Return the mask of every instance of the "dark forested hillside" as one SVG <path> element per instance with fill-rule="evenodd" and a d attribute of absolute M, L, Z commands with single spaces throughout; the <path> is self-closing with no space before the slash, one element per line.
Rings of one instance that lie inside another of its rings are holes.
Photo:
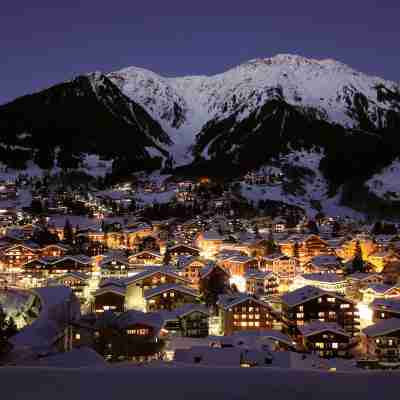
<path fill-rule="evenodd" d="M 115 160 L 115 167 L 136 170 L 148 167 L 159 167 L 163 156 L 169 155 L 161 146 L 170 144 L 170 140 L 159 124 L 152 119 L 143 108 L 126 97 L 119 90 L 108 78 L 100 74 L 93 74 L 89 76 L 80 76 L 70 82 L 60 84 L 38 93 L 22 97 L 10 103 L 0 107 L 0 160 L 11 167 L 24 168 L 26 161 L 32 159 L 41 167 L 46 169 L 51 168 L 56 164 L 62 168 L 77 168 L 84 153 L 97 154 L 102 158 Z M 152 158 L 146 148 L 152 148 L 159 151 L 161 158 Z"/>

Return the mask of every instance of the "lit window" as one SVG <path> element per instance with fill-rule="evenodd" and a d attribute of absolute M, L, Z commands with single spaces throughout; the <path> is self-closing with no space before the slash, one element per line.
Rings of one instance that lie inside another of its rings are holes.
<path fill-rule="evenodd" d="M 239 315 L 238 314 L 234 314 L 234 319 L 239 319 Z"/>
<path fill-rule="evenodd" d="M 332 342 L 332 348 L 334 349 L 338 349 L 338 343 L 334 342 L 333 344 Z"/>
<path fill-rule="evenodd" d="M 75 335 L 75 339 L 78 340 L 80 340 L 81 336 L 79 333 L 76 333 Z"/>
<path fill-rule="evenodd" d="M 259 327 L 260 325 L 260 323 L 256 321 L 255 323 L 254 321 L 254 325 L 255 327 Z"/>
<path fill-rule="evenodd" d="M 323 318 L 325 315 L 325 313 L 323 312 L 319 312 L 318 315 L 318 317 Z"/>
<path fill-rule="evenodd" d="M 251 327 L 255 326 L 254 325 L 254 322 L 250 321 L 252 322 L 248 322 L 248 326 Z"/>
<path fill-rule="evenodd" d="M 318 298 L 318 303 L 322 303 L 322 298 Z"/>
<path fill-rule="evenodd" d="M 325 348 L 324 347 L 324 343 L 320 342 L 318 342 L 315 344 L 316 348 L 321 349 Z"/>
<path fill-rule="evenodd" d="M 247 327 L 247 322 L 241 322 L 241 326 L 243 327 Z"/>
<path fill-rule="evenodd" d="M 246 314 L 242 314 L 242 319 L 246 319 L 247 317 L 247 315 Z"/>
<path fill-rule="evenodd" d="M 299 312 L 303 312 L 304 310 L 304 306 L 299 306 Z"/>
<path fill-rule="evenodd" d="M 381 318 L 385 318 L 385 314 L 383 311 L 381 314 Z"/>
<path fill-rule="evenodd" d="M 253 319 L 254 317 L 254 315 L 253 314 L 249 314 L 248 317 L 249 319 Z"/>
<path fill-rule="evenodd" d="M 173 292 L 171 292 L 170 295 L 170 297 L 175 297 L 175 293 Z"/>
<path fill-rule="evenodd" d="M 393 340 L 391 339 L 388 340 L 388 345 L 391 346 L 393 346 Z"/>
<path fill-rule="evenodd" d="M 248 310 L 249 312 L 253 312 L 253 307 L 249 307 Z"/>
<path fill-rule="evenodd" d="M 168 295 L 168 293 L 163 293 L 163 297 L 166 298 Z"/>
<path fill-rule="evenodd" d="M 298 319 L 302 319 L 304 317 L 304 313 L 297 313 L 296 316 Z"/>
<path fill-rule="evenodd" d="M 260 318 L 260 314 L 255 314 L 254 316 L 256 320 L 259 320 Z"/>
<path fill-rule="evenodd" d="M 335 303 L 336 299 L 332 297 L 331 298 L 327 298 L 327 301 L 331 303 Z"/>
<path fill-rule="evenodd" d="M 329 317 L 332 318 L 336 317 L 336 313 L 332 311 L 329 312 Z"/>
<path fill-rule="evenodd" d="M 345 309 L 350 308 L 350 304 L 341 304 L 340 308 L 343 309 Z"/>

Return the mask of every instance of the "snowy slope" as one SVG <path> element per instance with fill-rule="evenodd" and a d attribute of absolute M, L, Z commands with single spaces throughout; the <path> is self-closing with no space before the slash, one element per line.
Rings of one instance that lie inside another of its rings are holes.
<path fill-rule="evenodd" d="M 380 94 L 379 90 L 384 93 L 391 91 L 399 93 L 399 86 L 392 82 L 358 72 L 346 65 L 333 60 L 315 60 L 293 55 L 282 54 L 271 58 L 252 60 L 221 74 L 209 77 L 203 76 L 176 78 L 166 78 L 147 70 L 131 67 L 109 74 L 108 77 L 121 89 L 124 94 L 143 106 L 149 114 L 159 122 L 174 142 L 173 151 L 178 162 L 188 161 L 188 149 L 195 141 L 195 136 L 207 122 L 213 119 L 223 119 L 238 111 L 240 120 L 272 98 L 280 95 L 288 104 L 317 110 L 317 116 L 328 121 L 338 123 L 346 127 L 357 127 L 361 124 L 353 107 L 355 95 L 361 94 L 368 102 L 361 100 L 362 106 L 376 127 L 385 125 L 385 111 L 393 109 L 399 111 L 400 103 L 392 98 Z"/>
<path fill-rule="evenodd" d="M 355 218 L 362 218 L 362 214 L 340 204 L 340 193 L 333 197 L 328 198 L 328 183 L 319 170 L 318 166 L 324 154 L 317 151 L 293 151 L 288 155 L 281 157 L 277 162 L 284 175 L 283 184 L 263 185 L 251 185 L 242 183 L 241 188 L 242 195 L 247 199 L 254 202 L 257 205 L 258 200 L 271 200 L 280 201 L 288 204 L 302 207 L 310 217 L 314 217 L 318 211 L 315 207 L 316 202 L 320 204 L 323 212 L 327 215 L 336 216 L 347 216 Z M 301 178 L 294 178 L 290 179 L 284 172 L 293 167 L 297 167 L 304 168 L 307 173 Z M 288 189 L 295 183 L 295 190 Z M 265 170 L 269 167 L 266 166 L 261 169 Z"/>
<path fill-rule="evenodd" d="M 380 173 L 376 174 L 369 179 L 366 184 L 373 193 L 379 197 L 388 200 L 400 200 L 400 160 L 397 159 L 391 163 L 388 167 L 384 168 Z"/>

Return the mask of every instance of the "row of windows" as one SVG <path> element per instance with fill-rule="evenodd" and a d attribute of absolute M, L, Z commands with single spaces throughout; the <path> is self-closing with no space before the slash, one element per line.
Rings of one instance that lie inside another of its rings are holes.
<path fill-rule="evenodd" d="M 128 335 L 146 336 L 149 335 L 149 329 L 141 328 L 143 329 L 129 329 L 126 331 Z"/>
<path fill-rule="evenodd" d="M 260 319 L 260 314 L 234 314 L 234 319 Z"/>
<path fill-rule="evenodd" d="M 252 322 L 254 321 L 245 322 L 245 321 L 240 322 L 238 321 L 234 321 L 233 325 L 235 326 L 246 327 L 260 327 L 260 322 L 256 321 Z"/>

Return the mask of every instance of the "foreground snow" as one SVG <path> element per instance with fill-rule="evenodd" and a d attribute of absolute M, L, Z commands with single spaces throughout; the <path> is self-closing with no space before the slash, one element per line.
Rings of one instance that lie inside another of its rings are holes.
<path fill-rule="evenodd" d="M 103 368 L 105 367 L 69 369 L 57 368 L 33 368 L 5 367 L 0 370 L 0 379 L 2 383 L 2 394 L 3 398 L 41 400 L 52 399 L 63 400 L 96 398 L 97 399 L 119 399 L 131 394 L 136 398 L 153 399 L 170 399 L 211 400 L 256 399 L 263 398 L 284 400 L 293 399 L 300 400 L 320 399 L 329 400 L 388 399 L 394 397 L 397 390 L 400 373 L 386 372 L 335 373 L 283 370 L 271 368 L 258 368 L 248 369 L 234 368 L 188 367 L 163 368 L 125 367 Z"/>

